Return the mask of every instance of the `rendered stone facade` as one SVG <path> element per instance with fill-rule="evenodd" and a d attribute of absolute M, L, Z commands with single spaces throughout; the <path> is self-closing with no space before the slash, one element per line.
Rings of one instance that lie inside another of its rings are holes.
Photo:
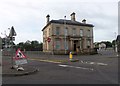
<path fill-rule="evenodd" d="M 85 19 L 81 22 L 76 21 L 75 17 L 75 13 L 72 13 L 71 16 L 71 20 L 64 19 L 54 20 L 48 21 L 50 20 L 50 16 L 48 15 L 46 16 L 47 20 L 47 22 L 46 26 L 42 29 L 43 33 L 43 52 L 47 52 L 53 54 L 67 54 L 72 51 L 76 53 L 81 53 L 92 52 L 94 46 L 93 45 L 93 27 L 95 27 L 91 24 L 87 24 Z"/>

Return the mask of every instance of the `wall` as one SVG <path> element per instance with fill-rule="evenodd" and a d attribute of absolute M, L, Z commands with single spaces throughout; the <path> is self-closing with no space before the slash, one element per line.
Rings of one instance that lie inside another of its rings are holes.
<path fill-rule="evenodd" d="M 47 42 L 46 41 L 43 47 L 43 51 L 48 52 L 50 52 L 56 50 L 55 46 L 56 44 L 55 45 L 56 39 L 55 38 L 63 39 L 61 41 L 61 49 L 60 49 L 62 53 L 65 49 L 64 44 L 65 39 L 63 38 L 65 38 L 64 33 L 65 35 L 65 29 L 64 31 L 65 26 L 63 24 L 58 24 L 54 23 L 50 24 L 46 29 L 43 30 L 47 32 L 46 33 L 45 35 L 47 35 L 42 38 L 46 40 L 47 37 L 50 37 L 51 39 L 51 41 L 49 43 Z M 91 48 L 93 48 L 93 28 L 91 27 L 82 26 L 70 25 L 66 25 L 66 26 L 68 29 L 68 34 L 66 35 L 71 36 L 73 36 L 74 38 L 73 33 L 73 28 L 77 29 L 76 30 L 75 36 L 78 37 L 80 37 L 80 29 L 83 29 L 83 48 L 86 49 L 87 47 L 88 32 L 88 30 L 90 30 L 90 34 L 89 39 L 91 39 Z M 56 33 L 56 27 L 60 27 L 60 35 L 57 36 Z M 68 45 L 69 47 L 67 48 L 71 49 L 71 46 L 69 42 Z M 66 39 L 68 39 L 67 36 Z M 73 44 L 72 42 L 71 44 Z"/>

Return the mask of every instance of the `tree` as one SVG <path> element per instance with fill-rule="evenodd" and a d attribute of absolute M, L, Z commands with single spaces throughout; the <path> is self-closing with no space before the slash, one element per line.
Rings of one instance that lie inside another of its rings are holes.
<path fill-rule="evenodd" d="M 24 48 L 24 42 L 20 42 L 20 43 L 16 45 L 16 49 L 20 48 L 22 51 Z"/>
<path fill-rule="evenodd" d="M 44 50 L 43 49 L 43 43 L 41 41 L 40 46 L 40 51 Z"/>
<path fill-rule="evenodd" d="M 112 47 L 112 43 L 108 41 L 102 41 L 101 43 L 107 44 L 106 45 L 107 49 L 108 47 Z"/>
<path fill-rule="evenodd" d="M 112 42 L 112 46 L 113 44 L 115 47 L 116 40 L 113 40 Z"/>
<path fill-rule="evenodd" d="M 39 43 L 39 42 L 35 40 L 36 41 L 31 41 L 27 40 L 24 44 L 24 42 L 19 42 L 21 43 L 17 44 L 16 49 L 20 48 L 22 50 L 26 49 L 24 50 L 28 51 L 42 51 L 43 49 L 43 45 L 42 47 L 43 43 Z"/>

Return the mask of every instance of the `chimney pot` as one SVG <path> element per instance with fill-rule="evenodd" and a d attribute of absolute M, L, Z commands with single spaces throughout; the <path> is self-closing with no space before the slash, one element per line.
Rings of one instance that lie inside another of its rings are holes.
<path fill-rule="evenodd" d="M 49 23 L 50 19 L 50 15 L 49 14 L 46 16 L 47 20 L 47 25 Z"/>
<path fill-rule="evenodd" d="M 85 24 L 86 24 L 86 20 L 84 19 L 81 21 Z"/>
<path fill-rule="evenodd" d="M 71 16 L 71 20 L 74 21 L 75 21 L 75 13 L 74 12 L 69 16 Z"/>

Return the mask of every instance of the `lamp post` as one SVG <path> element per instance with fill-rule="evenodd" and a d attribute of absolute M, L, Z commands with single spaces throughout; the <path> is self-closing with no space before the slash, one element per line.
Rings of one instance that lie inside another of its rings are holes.
<path fill-rule="evenodd" d="M 66 28 L 66 16 L 64 16 L 64 30 L 65 42 L 64 46 L 65 48 L 65 55 L 66 53 L 66 46 L 67 48 L 66 41 L 66 37 L 67 33 Z"/>

